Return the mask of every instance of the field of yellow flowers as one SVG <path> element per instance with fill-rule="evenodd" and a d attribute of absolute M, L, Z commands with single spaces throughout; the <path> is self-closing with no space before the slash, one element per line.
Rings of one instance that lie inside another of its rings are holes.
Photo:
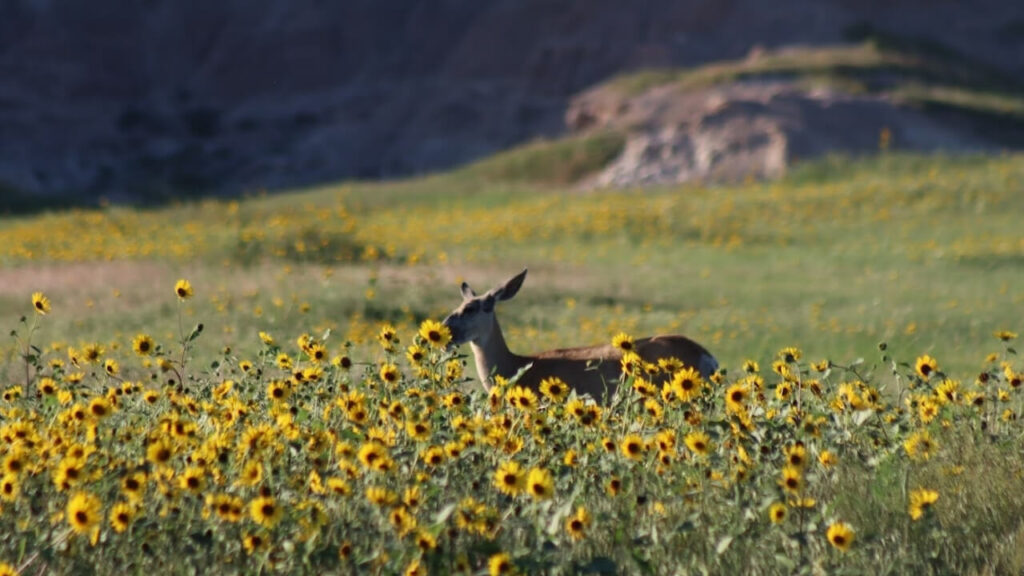
<path fill-rule="evenodd" d="M 409 335 L 383 324 L 373 349 L 357 354 L 324 336 L 259 333 L 260 349 L 247 358 L 225 349 L 219 360 L 202 367 L 192 364 L 190 351 L 203 343 L 203 324 L 181 331 L 176 342 L 160 343 L 141 332 L 120 352 L 97 345 L 42 349 L 32 339 L 54 310 L 46 294 L 34 293 L 14 337 L 25 353 L 3 389 L 0 435 L 1 573 L 215 572 L 354 573 L 611 573 L 875 571 L 897 573 L 1002 572 L 1021 568 L 1019 545 L 1024 496 L 1010 488 L 1024 479 L 1020 448 L 1023 373 L 1015 371 L 1014 332 L 997 332 L 1003 351 L 970 378 L 947 374 L 938 360 L 923 354 L 910 365 L 891 360 L 883 345 L 878 369 L 805 358 L 800 348 L 785 347 L 764 367 L 749 358 L 733 374 L 722 370 L 708 379 L 670 359 L 652 366 L 630 359 L 628 334 L 613 340 L 624 349 L 624 391 L 607 407 L 569 393 L 565 381 L 549 380 L 537 392 L 503 381 L 488 392 L 466 384 L 465 362 L 448 347 L 448 329 L 431 319 Z M 196 294 L 191 283 L 180 279 L 165 297 L 182 305 Z"/>
<path fill-rule="evenodd" d="M 1014 347 L 1024 289 L 1024 240 L 1019 232 L 1024 166 L 1019 157 L 950 159 L 890 156 L 857 162 L 829 161 L 802 169 L 781 183 L 623 192 L 567 190 L 564 182 L 512 178 L 492 164 L 408 182 L 352 185 L 293 194 L 145 209 L 112 207 L 0 219 L 0 318 L 10 336 L 0 350 L 0 574 L 163 573 L 507 574 L 648 573 L 1016 573 L 1024 569 L 1024 455 L 1020 451 L 1023 367 Z M 509 381 L 487 392 L 437 320 L 458 302 L 457 279 L 493 280 L 530 264 L 532 284 L 500 310 L 509 343 L 521 352 L 664 332 L 684 332 L 712 349 L 724 368 L 707 380 L 675 362 L 629 364 L 619 396 L 608 406 L 562 393 L 564 382 L 529 391 Z"/>

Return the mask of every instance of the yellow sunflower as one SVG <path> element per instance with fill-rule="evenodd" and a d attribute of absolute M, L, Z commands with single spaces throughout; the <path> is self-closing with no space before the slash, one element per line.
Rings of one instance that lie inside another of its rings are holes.
<path fill-rule="evenodd" d="M 851 527 L 845 523 L 841 522 L 836 522 L 829 526 L 827 532 L 827 538 L 830 544 L 837 549 L 843 552 L 848 551 L 852 545 L 855 538 L 855 534 Z"/>
<path fill-rule="evenodd" d="M 263 497 L 258 497 L 251 502 L 249 506 L 250 516 L 255 522 L 269 529 L 274 527 L 281 518 L 283 514 L 282 508 L 273 497 L 267 496 Z"/>
<path fill-rule="evenodd" d="M 32 302 L 35 312 L 40 315 L 45 315 L 49 313 L 51 309 L 51 304 L 49 299 L 41 292 L 36 292 L 32 294 Z"/>
<path fill-rule="evenodd" d="M 576 512 L 566 520 L 565 528 L 570 537 L 575 541 L 582 540 L 586 535 L 586 531 L 589 527 L 591 522 L 591 516 L 583 506 L 577 508 Z"/>
<path fill-rule="evenodd" d="M 451 333 L 448 327 L 434 320 L 426 320 L 421 325 L 419 331 L 419 335 L 431 346 L 438 349 L 444 348 L 451 340 Z"/>
<path fill-rule="evenodd" d="M 101 512 L 101 502 L 97 496 L 87 492 L 78 492 L 68 501 L 66 512 L 67 520 L 74 532 L 78 534 L 88 534 L 93 528 L 98 526 L 102 519 Z"/>
<path fill-rule="evenodd" d="M 542 468 L 534 468 L 530 470 L 527 479 L 527 492 L 536 500 L 545 500 L 551 498 L 554 492 L 554 482 L 550 472 Z"/>
<path fill-rule="evenodd" d="M 500 491 L 511 496 L 519 494 L 526 487 L 526 475 L 519 464 L 514 461 L 507 461 L 500 464 L 495 474 L 493 483 Z"/>
<path fill-rule="evenodd" d="M 138 334 L 133 340 L 132 345 L 133 351 L 140 356 L 147 356 L 151 354 L 155 348 L 155 344 L 153 340 L 149 335 L 143 334 Z"/>
<path fill-rule="evenodd" d="M 937 372 L 938 368 L 937 360 L 928 355 L 924 355 L 916 359 L 915 370 L 920 377 L 925 380 L 929 379 L 933 373 Z"/>
<path fill-rule="evenodd" d="M 186 300 L 194 296 L 193 288 L 189 281 L 184 279 L 180 279 L 176 282 L 174 290 L 177 297 L 182 301 Z"/>
<path fill-rule="evenodd" d="M 910 500 L 908 512 L 912 520 L 916 521 L 920 519 L 925 513 L 939 498 L 939 492 L 924 488 L 919 488 L 910 492 Z"/>

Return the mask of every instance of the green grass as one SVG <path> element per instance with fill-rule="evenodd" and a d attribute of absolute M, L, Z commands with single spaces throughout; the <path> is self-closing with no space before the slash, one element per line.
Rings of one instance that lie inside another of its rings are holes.
<path fill-rule="evenodd" d="M 462 170 L 399 182 L 353 183 L 235 201 L 204 201 L 144 210 L 121 207 L 0 219 L 0 319 L 24 339 L 28 324 L 40 323 L 32 338 L 45 360 L 68 358 L 66 348 L 98 341 L 120 364 L 120 377 L 169 395 L 169 374 L 147 366 L 130 351 L 135 334 L 148 333 L 177 361 L 181 339 L 201 323 L 205 328 L 190 348 L 185 392 L 200 399 L 197 442 L 218 427 L 211 390 L 230 378 L 251 412 L 245 424 L 279 426 L 288 413 L 310 439 L 324 432 L 320 417 L 342 385 L 361 389 L 375 378 L 383 357 L 375 339 L 383 321 L 398 326 L 402 342 L 395 357 L 408 377 L 401 386 L 429 388 L 401 359 L 421 319 L 442 317 L 459 302 L 457 283 L 465 278 L 480 292 L 529 266 L 525 288 L 497 310 L 511 348 L 520 352 L 609 341 L 615 333 L 682 332 L 707 345 L 736 383 L 745 359 L 758 360 L 767 379 L 779 349 L 796 345 L 807 363 L 825 358 L 856 369 L 821 375 L 827 392 L 808 411 L 827 420 L 821 439 L 759 412 L 756 431 L 743 440 L 755 458 L 748 489 L 717 488 L 704 472 L 735 473 L 721 388 L 708 398 L 707 426 L 719 451 L 706 461 L 678 460 L 668 476 L 657 473 L 653 461 L 640 465 L 586 446 L 635 431 L 650 437 L 659 425 L 641 422 L 640 402 L 627 402 L 609 412 L 608 429 L 575 430 L 570 419 L 558 418 L 549 444 L 529 440 L 528 425 L 513 427 L 529 441 L 518 460 L 556 471 L 557 505 L 523 505 L 497 498 L 488 477 L 508 454 L 479 447 L 427 484 L 421 526 L 438 531 L 444 550 L 468 554 L 474 570 L 505 549 L 527 570 L 578 571 L 589 562 L 623 571 L 689 566 L 693 571 L 788 573 L 795 569 L 884 573 L 1015 573 L 1022 569 L 1019 423 L 1003 420 L 1003 409 L 1020 410 L 1019 390 L 1005 404 L 995 397 L 1009 385 L 985 355 L 998 352 L 1017 372 L 1024 368 L 992 332 L 1022 329 L 1017 312 L 1024 302 L 1023 159 L 1020 155 L 951 157 L 891 154 L 856 160 L 835 156 L 797 167 L 782 181 L 718 187 L 689 186 L 619 191 L 580 190 L 572 183 L 616 145 L 608 141 L 539 143 Z M 12 539 L 0 543 L 3 560 L 64 573 L 113 566 L 115 543 L 127 541 L 137 571 L 157 561 L 133 545 L 144 536 L 159 560 L 171 555 L 199 571 L 225 561 L 242 571 L 252 557 L 296 573 L 339 568 L 337 548 L 346 537 L 355 543 L 354 571 L 403 569 L 417 554 L 411 539 L 394 537 L 390 519 L 363 501 L 362 492 L 384 476 L 353 477 L 353 500 L 325 500 L 330 526 L 311 544 L 298 540 L 304 514 L 296 511 L 311 469 L 335 476 L 338 466 L 320 467 L 306 437 L 271 451 L 273 475 L 264 483 L 289 509 L 271 538 L 277 551 L 251 557 L 240 548 L 243 535 L 259 528 L 250 520 L 205 531 L 201 501 L 187 496 L 176 505 L 184 512 L 158 517 L 169 506 L 154 496 L 133 533 L 120 537 L 107 528 L 96 548 L 76 536 L 62 549 L 66 522 L 46 523 L 68 500 L 42 472 L 23 483 L 38 501 L 15 504 L 38 523 L 0 517 Z M 998 374 L 987 388 L 985 410 L 949 405 L 931 427 L 941 448 L 929 462 L 908 462 L 901 441 L 920 424 L 901 399 L 930 393 L 931 384 L 908 389 L 910 366 L 893 366 L 877 348 L 886 341 L 888 355 L 906 363 L 928 353 L 968 390 L 981 369 Z M 114 470 L 88 486 L 112 506 L 124 464 L 141 458 L 155 422 L 193 417 L 181 398 L 146 408 L 136 394 L 98 430 L 99 445 Z M 304 332 L 323 338 L 330 355 L 349 354 L 359 363 L 351 374 L 328 368 L 322 387 L 296 387 L 290 411 L 272 407 L 265 394 L 269 379 L 282 374 L 256 334 L 266 330 L 297 359 L 295 339 Z M 766 522 L 767 505 L 777 496 L 781 449 L 795 438 L 841 455 L 839 468 L 806 476 L 816 506 L 802 518 L 795 509 L 783 529 Z M 443 536 L 443 511 L 471 493 L 502 513 L 505 530 L 494 543 Z M 840 384 L 859 379 L 878 389 L 893 422 L 831 407 Z M 398 426 L 397 471 L 385 480 L 398 491 L 421 464 L 418 446 Z M 25 381 L 24 342 L 11 338 L 0 355 L 5 390 Z M 594 513 L 595 536 L 574 548 L 561 525 L 578 504 Z M 937 489 L 941 497 L 926 522 L 907 519 L 907 489 Z M 59 423 L 62 406 L 37 398 L 33 381 L 12 416 L 39 410 L 38 422 Z M 830 549 L 824 537 L 829 522 L 847 520 L 857 531 L 856 545 L 846 556 Z M 100 365 L 83 365 L 82 403 L 112 383 Z M 366 438 L 335 410 L 325 426 L 358 445 Z M 584 461 L 571 472 L 559 468 L 564 442 L 575 443 Z M 449 415 L 435 411 L 432 443 L 451 441 Z M 38 289 L 53 300 L 50 315 L 34 317 L 29 296 Z M 619 500 L 605 497 L 603 482 L 613 473 L 627 480 Z M 179 303 L 172 290 L 178 277 L 191 280 L 196 297 Z M 685 434 L 693 425 L 672 409 L 663 425 Z M 370 387 L 369 406 L 385 405 L 401 395 Z M 473 410 L 487 402 L 473 380 L 440 391 L 474 390 Z M 252 501 L 257 492 L 226 482 L 217 487 Z M 793 408 L 775 400 L 770 379 L 766 401 L 786 414 Z M 669 511 L 662 521 L 647 509 L 662 500 Z M 427 555 L 436 572 L 455 558 Z M 261 371 L 242 375 L 240 361 L 254 361 Z M 222 470 L 232 478 L 240 473 L 241 459 Z M 397 553 L 387 560 L 377 554 L 382 542 Z"/>
<path fill-rule="evenodd" d="M 754 58 L 709 64 L 690 69 L 655 69 L 623 74 L 604 83 L 595 90 L 607 90 L 630 98 L 657 87 L 672 86 L 682 90 L 694 90 L 741 81 L 760 80 L 787 80 L 812 87 L 827 87 L 851 94 L 870 93 L 890 96 L 898 101 L 921 105 L 940 106 L 977 115 L 1001 118 L 1018 123 L 1024 118 L 1024 90 L 1021 85 L 950 52 L 891 39 L 874 39 L 857 44 L 828 47 L 798 47 L 766 52 Z"/>
<path fill-rule="evenodd" d="M 558 184 L 480 179 L 479 175 L 512 170 L 495 161 L 461 171 L 395 183 L 353 184 L 238 202 L 207 202 L 143 211 L 121 208 L 0 220 L 9 241 L 0 311 L 11 322 L 23 311 L 31 290 L 44 289 L 57 303 L 52 335 L 78 340 L 128 338 L 135 326 L 174 326 L 167 309 L 157 304 L 179 275 L 192 279 L 201 294 L 190 310 L 213 327 L 210 338 L 242 349 L 254 345 L 254 329 L 268 323 L 289 334 L 310 327 L 347 332 L 356 317 L 410 322 L 440 316 L 457 303 L 456 280 L 466 278 L 483 290 L 525 266 L 532 270 L 523 293 L 501 310 L 513 347 L 522 351 L 602 341 L 621 328 L 634 333 L 684 332 L 704 342 L 733 369 L 747 357 L 767 357 L 783 345 L 803 345 L 810 355 L 846 359 L 871 355 L 877 342 L 887 341 L 909 354 L 933 353 L 951 368 L 974 371 L 992 347 L 995 329 L 1019 329 L 1011 313 L 1024 301 L 1024 250 L 1017 230 L 1024 209 L 1018 201 L 1024 175 L 1019 156 L 962 158 L 888 155 L 859 161 L 831 158 L 798 168 L 783 181 L 730 187 L 688 187 L 635 191 L 563 192 Z M 32 259 L 15 256 L 16 244 L 37 231 L 41 239 L 31 246 Z M 62 260 L 112 260 L 63 273 Z M 307 315 L 296 311 L 304 301 L 313 308 Z"/>

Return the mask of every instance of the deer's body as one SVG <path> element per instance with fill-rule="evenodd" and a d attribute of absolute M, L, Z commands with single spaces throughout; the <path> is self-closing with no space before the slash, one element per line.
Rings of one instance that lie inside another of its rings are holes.
<path fill-rule="evenodd" d="M 544 379 L 551 377 L 559 378 L 580 395 L 588 394 L 600 401 L 609 401 L 614 394 L 620 379 L 622 351 L 610 344 L 594 346 L 551 350 L 532 355 L 518 355 L 511 352 L 505 341 L 494 312 L 495 302 L 509 299 L 517 293 L 526 275 L 526 270 L 483 296 L 478 296 L 464 283 L 462 287 L 464 302 L 445 319 L 444 323 L 452 332 L 454 346 L 469 341 L 475 358 L 479 379 L 488 390 L 495 375 L 508 379 L 527 368 L 518 381 L 519 385 L 537 390 Z M 676 358 L 686 366 L 698 369 L 705 378 L 718 369 L 718 363 L 706 349 L 686 337 L 677 335 L 666 335 L 640 339 L 634 342 L 634 349 L 645 362 L 656 363 L 659 359 Z"/>

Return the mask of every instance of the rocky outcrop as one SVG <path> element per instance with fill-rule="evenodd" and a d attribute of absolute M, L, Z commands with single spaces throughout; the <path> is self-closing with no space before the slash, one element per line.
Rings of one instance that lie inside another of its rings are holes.
<path fill-rule="evenodd" d="M 658 87 L 633 97 L 624 97 L 609 89 L 583 95 L 572 103 L 567 113 L 567 124 L 582 132 L 613 129 L 627 135 L 626 147 L 620 157 L 587 182 L 595 186 L 628 186 L 694 182 L 728 182 L 751 178 L 772 178 L 780 176 L 796 161 L 838 152 L 857 154 L 877 151 L 881 148 L 927 151 L 974 151 L 999 150 L 999 143 L 976 132 L 969 124 L 945 122 L 884 96 L 854 95 L 828 89 L 807 89 L 791 82 L 758 80 L 732 83 L 694 90 L 671 86 Z"/>

